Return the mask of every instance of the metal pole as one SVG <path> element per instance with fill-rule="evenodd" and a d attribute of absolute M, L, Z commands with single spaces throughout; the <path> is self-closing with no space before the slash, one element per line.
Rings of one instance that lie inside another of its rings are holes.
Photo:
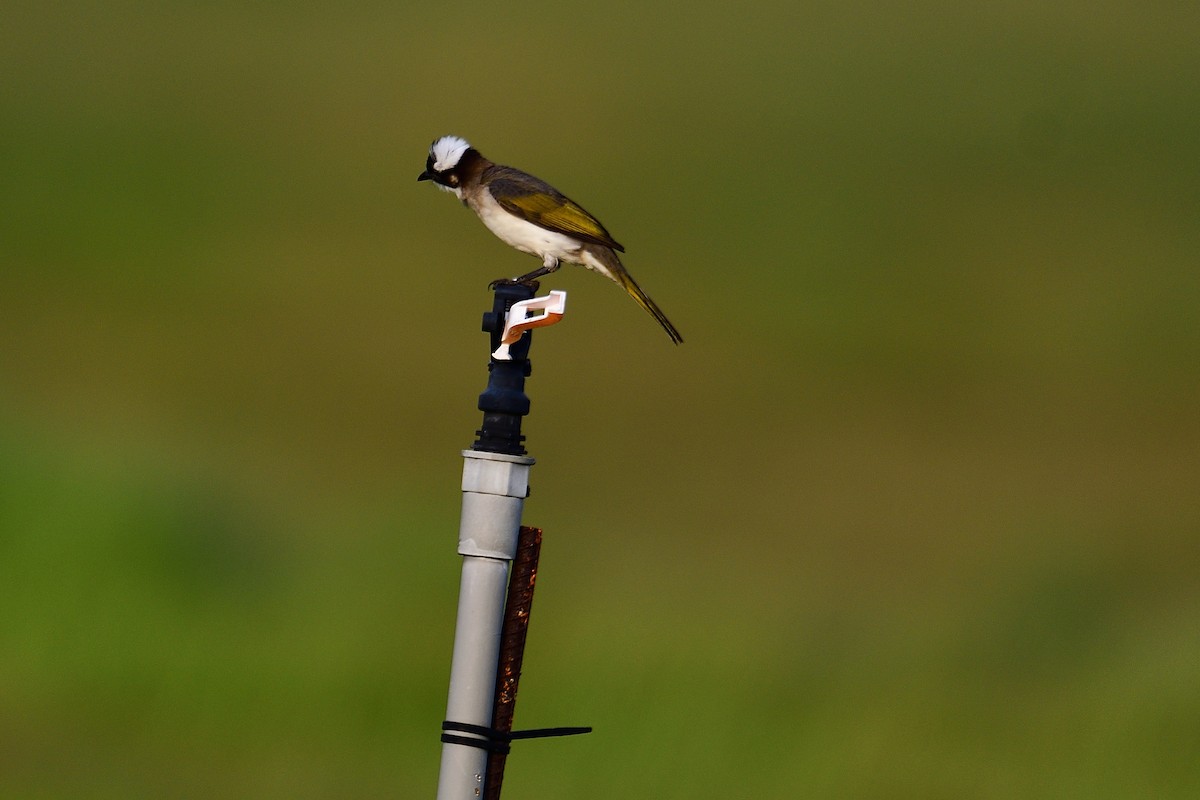
<path fill-rule="evenodd" d="M 479 408 L 484 414 L 483 424 L 471 449 L 463 451 L 462 508 L 458 549 L 463 562 L 446 717 L 448 722 L 484 727 L 491 727 L 509 565 L 515 557 L 524 499 L 528 494 L 528 475 L 534 459 L 525 454 L 520 431 L 521 419 L 529 410 L 529 401 L 524 392 L 524 380 L 530 370 L 527 358 L 531 335 L 528 331 L 509 350 L 509 361 L 490 360 L 488 387 L 479 399 Z M 488 748 L 462 742 L 475 740 L 488 745 L 486 737 L 468 733 L 444 737 L 437 800 L 478 800 L 484 790 Z M 497 284 L 493 310 L 484 315 L 484 330 L 491 333 L 492 352 L 499 346 L 507 311 L 514 303 L 532 298 L 537 285 Z"/>
<path fill-rule="evenodd" d="M 512 734 L 516 702 L 531 611 L 542 539 L 542 529 L 533 527 L 520 526 L 517 554 L 512 566 L 505 609 L 495 695 L 492 727 L 503 734 Z M 500 800 L 507 753 L 502 750 L 488 754 L 484 800 Z"/>

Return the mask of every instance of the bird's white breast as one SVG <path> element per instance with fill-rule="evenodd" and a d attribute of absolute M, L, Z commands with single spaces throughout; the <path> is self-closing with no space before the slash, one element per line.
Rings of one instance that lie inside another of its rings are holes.
<path fill-rule="evenodd" d="M 467 196 L 467 202 L 490 231 L 503 241 L 516 249 L 536 256 L 544 260 L 549 256 L 572 263 L 580 263 L 581 240 L 543 228 L 525 220 L 507 211 L 485 189 Z"/>

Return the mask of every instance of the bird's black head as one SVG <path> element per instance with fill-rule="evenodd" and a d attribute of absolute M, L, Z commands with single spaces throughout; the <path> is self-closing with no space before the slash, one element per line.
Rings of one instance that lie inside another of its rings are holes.
<path fill-rule="evenodd" d="M 431 180 L 444 190 L 457 192 L 461 185 L 461 177 L 459 170 L 464 155 L 473 151 L 468 142 L 458 136 L 443 136 L 432 143 L 426 163 L 425 169 L 418 177 L 418 181 Z"/>

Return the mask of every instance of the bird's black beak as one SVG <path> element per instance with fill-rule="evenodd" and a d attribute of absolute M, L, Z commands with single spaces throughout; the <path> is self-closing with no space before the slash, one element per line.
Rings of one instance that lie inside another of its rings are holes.
<path fill-rule="evenodd" d="M 420 181 L 431 180 L 433 176 L 426 170 L 421 173 L 417 178 L 418 182 Z"/>

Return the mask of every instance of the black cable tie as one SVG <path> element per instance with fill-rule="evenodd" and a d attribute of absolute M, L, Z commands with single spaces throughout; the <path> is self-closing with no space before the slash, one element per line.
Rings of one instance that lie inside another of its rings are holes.
<path fill-rule="evenodd" d="M 585 727 L 559 727 L 514 731 L 506 735 L 511 739 L 526 739 L 556 737 L 576 735 L 590 733 L 593 729 L 589 726 Z"/>
<path fill-rule="evenodd" d="M 467 746 L 488 751 L 490 753 L 497 753 L 507 755 L 511 750 L 509 743 L 497 742 L 487 739 L 483 739 L 458 736 L 447 733 L 443 733 L 440 740 L 444 743 L 455 744 Z"/>
<path fill-rule="evenodd" d="M 558 727 L 506 732 L 489 727 L 446 720 L 442 724 L 441 742 L 473 747 L 491 752 L 506 754 L 510 752 L 510 744 L 512 740 L 557 737 L 584 734 L 592 732 L 592 727 Z M 454 735 L 446 731 L 453 731 L 474 734 L 480 738 L 474 738 Z"/>

